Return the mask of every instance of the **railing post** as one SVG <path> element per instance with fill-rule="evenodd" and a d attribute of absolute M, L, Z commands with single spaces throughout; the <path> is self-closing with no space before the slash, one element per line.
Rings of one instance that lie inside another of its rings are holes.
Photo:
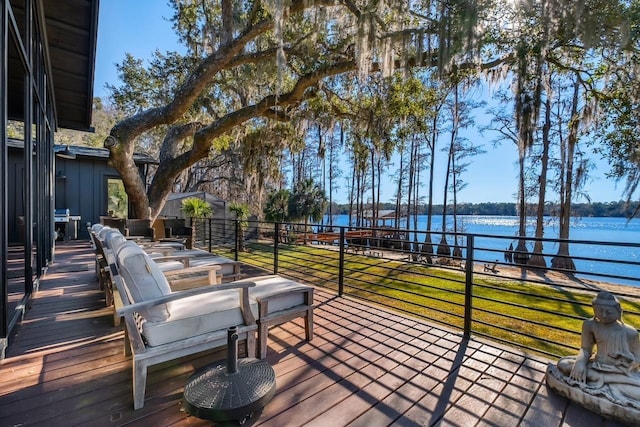
<path fill-rule="evenodd" d="M 208 232 L 208 252 L 211 253 L 212 251 L 212 218 L 208 218 L 209 229 Z"/>
<path fill-rule="evenodd" d="M 235 261 L 238 261 L 239 257 L 239 253 L 241 245 L 239 240 L 240 236 L 239 230 L 240 224 L 240 220 L 235 219 L 235 224 Z"/>
<path fill-rule="evenodd" d="M 467 241 L 465 269 L 465 304 L 464 327 L 464 338 L 469 339 L 471 335 L 472 321 L 472 300 L 473 296 L 472 294 L 473 282 L 474 260 L 474 235 L 467 235 Z"/>
<path fill-rule="evenodd" d="M 345 228 L 341 226 L 340 228 L 339 247 L 339 261 L 338 284 L 338 295 L 342 296 L 344 292 L 344 264 L 345 242 Z"/>
<path fill-rule="evenodd" d="M 274 263 L 273 268 L 274 274 L 278 274 L 278 252 L 279 246 L 280 232 L 281 224 L 277 222 L 274 225 Z"/>

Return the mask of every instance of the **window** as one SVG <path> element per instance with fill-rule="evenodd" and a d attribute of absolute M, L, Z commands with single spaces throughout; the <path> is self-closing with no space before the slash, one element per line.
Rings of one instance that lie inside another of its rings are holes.
<path fill-rule="evenodd" d="M 110 215 L 114 217 L 125 218 L 128 216 L 128 197 L 125 191 L 123 181 L 117 178 L 107 178 L 107 210 Z"/>

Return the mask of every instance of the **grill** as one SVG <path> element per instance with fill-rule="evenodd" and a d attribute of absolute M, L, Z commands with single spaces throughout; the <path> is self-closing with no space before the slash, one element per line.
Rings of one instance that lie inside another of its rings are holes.
<path fill-rule="evenodd" d="M 54 212 L 54 218 L 55 222 L 69 222 L 70 218 L 70 210 L 68 209 L 55 209 Z"/>
<path fill-rule="evenodd" d="M 78 224 L 81 220 L 81 216 L 71 215 L 69 209 L 55 209 L 54 214 L 55 230 L 57 234 L 57 240 L 64 240 L 77 239 L 78 229 Z"/>

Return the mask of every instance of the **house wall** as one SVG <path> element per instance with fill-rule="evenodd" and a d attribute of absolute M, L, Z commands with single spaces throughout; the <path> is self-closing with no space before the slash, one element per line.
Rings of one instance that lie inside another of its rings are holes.
<path fill-rule="evenodd" d="M 55 163 L 55 181 L 54 185 L 55 197 L 55 209 L 68 209 L 73 216 L 79 215 L 81 219 L 78 225 L 78 239 L 89 239 L 85 224 L 99 222 L 99 216 L 107 214 L 107 207 L 106 178 L 111 177 L 118 178 L 119 174 L 112 168 L 108 166 L 104 160 L 88 158 L 64 159 L 56 156 Z"/>
<path fill-rule="evenodd" d="M 101 216 L 107 215 L 108 198 L 107 189 L 107 179 L 112 178 L 120 179 L 120 175 L 115 169 L 107 165 L 107 159 L 97 158 L 77 156 L 76 159 L 67 159 L 56 157 L 55 162 L 55 209 L 69 209 L 71 215 L 80 215 L 81 219 L 78 228 L 78 239 L 90 239 L 86 228 L 88 223 L 98 223 Z M 142 166 L 140 168 L 142 175 Z"/>
<path fill-rule="evenodd" d="M 106 211 L 106 188 L 100 187 L 101 177 L 112 176 L 118 177 L 117 173 L 113 168 L 107 167 L 104 161 L 85 159 L 67 160 L 56 157 L 54 168 L 54 184 L 55 200 L 54 209 L 60 209 L 69 208 L 72 215 L 80 215 L 82 219 L 78 228 L 78 238 L 89 238 L 85 225 L 87 221 L 94 222 L 99 219 L 100 212 Z M 10 244 L 19 244 L 23 242 L 25 206 L 24 201 L 24 172 L 22 149 L 10 149 L 8 159 L 8 235 Z"/>
<path fill-rule="evenodd" d="M 120 178 L 119 173 L 107 164 L 108 158 L 102 155 L 86 155 L 76 155 L 76 159 L 67 159 L 54 155 L 53 174 L 54 209 L 69 209 L 71 215 L 81 217 L 78 227 L 78 239 L 90 239 L 86 227 L 87 223 L 98 223 L 101 215 L 107 215 L 107 178 Z M 25 215 L 24 188 L 24 170 L 23 149 L 14 145 L 8 148 L 8 165 L 7 169 L 8 187 L 7 197 L 8 239 L 9 244 L 22 244 L 24 237 L 23 219 Z M 145 166 L 144 163 L 137 163 L 142 177 Z M 84 153 L 91 153 L 93 149 L 84 147 Z"/>

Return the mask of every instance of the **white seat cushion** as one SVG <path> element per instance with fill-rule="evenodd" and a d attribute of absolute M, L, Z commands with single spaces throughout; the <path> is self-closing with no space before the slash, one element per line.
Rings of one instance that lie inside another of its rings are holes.
<path fill-rule="evenodd" d="M 171 245 L 166 245 L 163 243 L 159 243 L 147 248 L 146 252 L 151 254 L 154 253 L 169 253 L 170 255 L 181 256 L 189 256 L 193 258 L 206 258 L 217 257 L 209 252 L 203 250 L 197 249 L 178 249 Z M 218 258 L 223 258 L 228 261 L 231 261 L 227 258 L 221 256 Z M 159 249 L 155 252 L 154 249 Z"/>
<path fill-rule="evenodd" d="M 139 302 L 151 300 L 172 293 L 169 284 L 162 272 L 158 267 L 136 243 L 132 242 L 127 242 L 120 249 L 117 255 L 120 273 L 125 284 L 129 299 L 133 302 Z M 147 321 L 163 321 L 169 318 L 169 312 L 166 304 L 162 304 L 139 312 Z"/>
<path fill-rule="evenodd" d="M 198 295 L 167 303 L 167 307 L 170 314 L 165 321 L 146 321 L 142 326 L 142 333 L 149 345 L 154 346 L 176 341 L 219 330 L 225 330 L 232 326 L 243 325 L 244 321 L 239 306 L 239 295 L 237 290 L 234 289 Z"/>
<path fill-rule="evenodd" d="M 126 237 L 124 236 L 118 230 L 118 234 L 110 233 L 108 237 L 110 241 L 109 243 L 110 247 L 114 253 L 115 254 L 117 254 L 122 247 L 127 241 Z"/>
<path fill-rule="evenodd" d="M 249 288 L 250 306 L 255 318 L 258 319 L 258 306 L 255 298 L 262 298 L 278 294 L 279 296 L 270 300 L 268 306 L 268 315 L 283 310 L 305 304 L 303 292 L 291 292 L 292 290 L 309 289 L 312 287 L 275 275 L 269 276 L 261 276 L 242 280 L 256 283 L 255 287 Z"/>
<path fill-rule="evenodd" d="M 103 226 L 97 233 L 98 238 L 102 239 L 103 241 L 107 233 L 113 230 L 115 230 L 108 226 Z"/>
<path fill-rule="evenodd" d="M 243 324 L 242 314 L 239 305 L 239 290 L 227 290 L 204 295 L 198 295 L 167 303 L 169 317 L 163 321 L 147 321 L 142 325 L 143 334 L 148 344 L 152 346 L 164 344 L 215 331 L 225 330 L 232 326 Z M 279 276 L 262 276 L 244 280 L 256 283 L 255 287 L 249 288 L 250 304 L 253 315 L 258 319 L 258 306 L 256 298 L 279 295 L 269 301 L 268 314 L 274 313 L 304 304 L 304 294 L 292 291 L 311 287 Z"/>
<path fill-rule="evenodd" d="M 111 231 L 107 232 L 103 238 L 105 246 L 113 251 L 114 254 L 116 254 L 121 246 L 127 241 L 120 231 L 116 229 L 111 229 Z"/>

